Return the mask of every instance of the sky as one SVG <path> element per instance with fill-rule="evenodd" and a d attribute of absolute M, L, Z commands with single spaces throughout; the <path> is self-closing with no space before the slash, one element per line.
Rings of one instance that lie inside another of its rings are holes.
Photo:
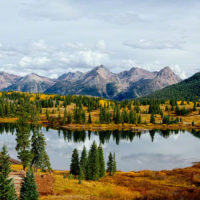
<path fill-rule="evenodd" d="M 103 65 L 115 73 L 129 69 L 133 67 L 140 67 L 152 71 L 156 71 L 161 69 L 166 66 L 170 66 L 180 77 L 186 78 L 200 70 L 199 58 L 200 50 L 200 0 L 110 0 L 93 1 L 95 0 L 78 0 L 74 1 L 70 0 L 6 0 L 0 2 L 0 70 L 20 75 L 25 75 L 29 73 L 35 73 L 53 78 L 70 71 L 80 71 L 85 72 L 99 65 Z"/>

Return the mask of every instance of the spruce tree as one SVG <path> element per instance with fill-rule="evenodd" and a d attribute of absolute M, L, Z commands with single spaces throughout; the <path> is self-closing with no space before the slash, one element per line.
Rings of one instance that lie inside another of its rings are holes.
<path fill-rule="evenodd" d="M 99 178 L 99 164 L 98 151 L 97 146 L 95 140 L 92 145 L 88 154 L 87 169 L 86 175 L 86 179 L 91 180 L 98 180 Z"/>
<path fill-rule="evenodd" d="M 115 174 L 117 170 L 117 166 L 116 161 L 115 152 L 113 155 L 113 174 Z"/>
<path fill-rule="evenodd" d="M 155 124 L 155 118 L 154 114 L 151 114 L 150 123 Z"/>
<path fill-rule="evenodd" d="M 48 155 L 46 151 L 46 144 L 44 134 L 39 132 L 39 130 L 36 130 L 36 132 L 34 132 L 32 138 L 32 142 L 31 147 L 32 145 L 31 152 L 33 157 L 31 163 L 31 165 L 35 167 L 35 169 L 40 168 L 43 170 L 47 170 L 46 169 L 50 170 L 51 168 L 51 167 Z"/>
<path fill-rule="evenodd" d="M 82 170 L 84 177 L 86 176 L 86 172 L 87 162 L 87 154 L 86 147 L 84 146 L 81 154 L 80 163 L 80 167 Z"/>
<path fill-rule="evenodd" d="M 26 177 L 24 177 L 21 188 L 20 193 L 20 200 L 37 200 L 39 199 L 39 195 L 37 189 L 33 172 L 29 169 L 26 174 Z"/>
<path fill-rule="evenodd" d="M 0 199 L 3 200 L 17 200 L 16 193 L 15 194 L 15 189 L 13 181 L 13 179 L 9 179 L 9 175 L 11 171 L 10 166 L 10 162 L 9 160 L 10 158 L 7 151 L 6 146 L 3 146 L 2 151 L 0 154 Z"/>
<path fill-rule="evenodd" d="M 70 111 L 67 116 L 67 123 L 70 124 L 72 123 L 72 115 Z"/>
<path fill-rule="evenodd" d="M 114 120 L 116 124 L 119 124 L 121 121 L 121 116 L 119 107 L 117 105 L 116 110 L 115 119 Z"/>
<path fill-rule="evenodd" d="M 39 132 L 39 123 L 38 125 L 39 118 L 39 114 L 36 108 L 34 107 L 31 109 L 34 111 L 32 115 L 31 113 L 31 120 L 33 128 L 33 135 L 31 139 L 31 153 L 32 155 L 31 166 L 34 166 L 37 171 L 37 168 L 41 168 L 42 170 L 46 170 L 46 169 L 50 170 L 51 168 L 49 158 L 45 148 L 46 148 L 46 143 L 45 139 L 44 134 Z"/>
<path fill-rule="evenodd" d="M 49 114 L 49 112 L 46 108 L 46 118 L 49 122 L 50 117 Z"/>
<path fill-rule="evenodd" d="M 80 184 L 81 184 L 83 179 L 84 179 L 84 174 L 82 168 L 83 167 L 80 167 L 79 176 L 78 175 L 79 183 Z"/>
<path fill-rule="evenodd" d="M 98 148 L 98 152 L 99 162 L 99 176 L 100 178 L 105 176 L 105 163 L 104 158 L 103 149 L 101 145 L 101 143 Z"/>
<path fill-rule="evenodd" d="M 71 160 L 70 170 L 70 174 L 72 174 L 76 176 L 79 175 L 80 166 L 79 161 L 79 156 L 78 151 L 79 150 L 75 149 L 74 148 Z"/>
<path fill-rule="evenodd" d="M 197 106 L 195 101 L 193 107 L 193 111 L 196 111 L 197 110 Z"/>
<path fill-rule="evenodd" d="M 108 158 L 107 167 L 107 171 L 109 174 L 111 176 L 113 172 L 113 157 L 111 151 Z"/>
<path fill-rule="evenodd" d="M 30 146 L 30 128 L 28 120 L 29 119 L 29 115 L 27 111 L 27 104 L 23 104 L 20 108 L 19 114 L 19 118 L 17 122 L 16 137 L 16 143 L 17 141 L 16 149 L 18 153 L 18 157 L 21 161 L 24 170 L 30 163 L 32 156 L 31 157 Z"/>
<path fill-rule="evenodd" d="M 92 122 L 91 117 L 91 113 L 89 113 L 88 120 L 88 124 L 91 124 Z"/>

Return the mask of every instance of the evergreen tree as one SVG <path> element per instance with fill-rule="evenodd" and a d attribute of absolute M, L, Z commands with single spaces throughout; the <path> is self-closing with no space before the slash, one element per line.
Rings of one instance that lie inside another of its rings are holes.
<path fill-rule="evenodd" d="M 64 113 L 63 122 L 62 122 L 64 126 L 66 124 L 67 118 L 67 112 L 65 107 Z"/>
<path fill-rule="evenodd" d="M 196 111 L 197 110 L 197 106 L 195 101 L 193 107 L 193 111 Z"/>
<path fill-rule="evenodd" d="M 114 118 L 115 124 L 119 124 L 121 121 L 121 117 L 120 110 L 118 106 L 116 106 L 116 109 Z"/>
<path fill-rule="evenodd" d="M 140 124 L 142 123 L 141 115 L 138 115 L 137 119 L 137 123 Z"/>
<path fill-rule="evenodd" d="M 101 145 L 101 143 L 98 148 L 98 152 L 99 164 L 99 176 L 100 178 L 105 176 L 105 163 L 104 158 L 103 149 Z"/>
<path fill-rule="evenodd" d="M 31 152 L 33 157 L 31 163 L 31 165 L 35 167 L 37 170 L 37 168 L 41 168 L 42 170 L 46 170 L 46 169 L 50 170 L 51 168 L 51 167 L 48 155 L 46 151 L 46 144 L 44 134 L 39 132 L 39 130 L 36 130 L 36 132 L 34 132 L 32 138 L 32 142 L 31 147 L 32 145 Z"/>
<path fill-rule="evenodd" d="M 91 117 L 91 113 L 89 113 L 88 120 L 88 124 L 91 124 L 92 122 Z"/>
<path fill-rule="evenodd" d="M 133 112 L 133 110 L 130 110 L 129 115 L 129 123 L 132 124 L 136 124 L 136 114 L 137 113 Z"/>
<path fill-rule="evenodd" d="M 45 148 L 46 146 L 46 144 L 44 134 L 39 132 L 39 123 L 38 125 L 39 118 L 39 114 L 35 106 L 33 106 L 31 114 L 31 120 L 33 128 L 33 135 L 31 139 L 31 152 L 32 156 L 31 165 L 35 167 L 35 169 L 40 168 L 44 170 L 46 169 L 50 170 L 51 167 L 50 164 L 49 158 Z"/>
<path fill-rule="evenodd" d="M 76 176 L 79 175 L 80 166 L 79 161 L 79 156 L 78 151 L 79 150 L 75 149 L 74 148 L 71 160 L 70 170 L 70 174 L 72 174 Z"/>
<path fill-rule="evenodd" d="M 24 177 L 21 188 L 20 193 L 20 200 L 37 200 L 39 199 L 39 195 L 37 189 L 33 172 L 29 169 L 26 174 L 26 177 Z"/>
<path fill-rule="evenodd" d="M 111 151 L 108 158 L 107 167 L 107 171 L 109 174 L 111 176 L 113 172 L 113 157 Z"/>
<path fill-rule="evenodd" d="M 32 158 L 30 150 L 30 128 L 28 120 L 29 119 L 29 115 L 26 109 L 27 109 L 27 104 L 25 104 L 20 107 L 19 116 L 19 118 L 17 122 L 16 136 L 17 146 L 16 144 L 16 149 L 18 153 L 18 157 L 21 161 L 24 170 L 29 165 Z"/>
<path fill-rule="evenodd" d="M 99 164 L 98 151 L 97 146 L 95 140 L 92 145 L 88 154 L 87 167 L 86 178 L 89 180 L 98 180 L 99 178 Z"/>
<path fill-rule="evenodd" d="M 115 174 L 117 170 L 117 166 L 116 161 L 115 152 L 113 155 L 113 174 Z"/>
<path fill-rule="evenodd" d="M 58 115 L 58 120 L 61 120 L 61 116 L 60 109 Z"/>
<path fill-rule="evenodd" d="M 3 200 L 17 200 L 16 194 L 15 191 L 14 182 L 13 184 L 13 179 L 9 179 L 9 174 L 11 171 L 10 166 L 10 162 L 9 160 L 10 158 L 7 151 L 6 146 L 3 146 L 2 151 L 0 154 L 0 199 Z"/>
<path fill-rule="evenodd" d="M 196 125 L 195 124 L 194 119 L 192 122 L 192 126 Z"/>
<path fill-rule="evenodd" d="M 87 161 L 87 152 L 85 146 L 84 146 L 81 154 L 80 163 L 80 170 L 81 168 L 84 176 L 85 178 L 86 175 Z"/>
<path fill-rule="evenodd" d="M 72 123 L 72 116 L 71 112 L 68 112 L 67 119 L 67 123 L 70 124 Z"/>
<path fill-rule="evenodd" d="M 80 167 L 79 176 L 78 175 L 79 183 L 80 184 L 81 184 L 83 179 L 84 179 L 84 175 L 82 167 Z"/>
<path fill-rule="evenodd" d="M 156 124 L 155 123 L 155 118 L 154 114 L 151 114 L 150 123 Z"/>
<path fill-rule="evenodd" d="M 49 112 L 46 108 L 46 118 L 49 122 L 50 117 L 49 116 Z"/>
<path fill-rule="evenodd" d="M 121 116 L 121 122 L 124 123 L 128 123 L 129 122 L 129 118 L 128 114 L 126 110 L 123 110 Z"/>

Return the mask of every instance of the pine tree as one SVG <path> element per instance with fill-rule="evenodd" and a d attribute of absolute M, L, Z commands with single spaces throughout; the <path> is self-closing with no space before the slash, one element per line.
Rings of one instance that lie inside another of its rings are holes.
<path fill-rule="evenodd" d="M 113 155 L 113 174 L 115 174 L 117 170 L 117 166 L 116 161 L 115 152 Z"/>
<path fill-rule="evenodd" d="M 24 177 L 21 188 L 20 193 L 20 200 L 37 200 L 39 199 L 39 195 L 37 189 L 33 172 L 29 169 L 26 174 L 26 177 Z"/>
<path fill-rule="evenodd" d="M 141 115 L 138 115 L 137 119 L 137 123 L 140 124 L 142 123 Z"/>
<path fill-rule="evenodd" d="M 70 174 L 75 175 L 75 176 L 79 175 L 80 166 L 79 161 L 79 156 L 78 151 L 79 150 L 75 149 L 74 148 L 71 160 L 70 170 Z"/>
<path fill-rule="evenodd" d="M 9 174 L 11 171 L 10 166 L 10 162 L 9 160 L 10 158 L 7 151 L 6 146 L 3 146 L 2 151 L 0 154 L 0 199 L 3 200 L 17 200 L 16 194 L 15 191 L 14 182 L 13 184 L 13 179 L 9 179 Z"/>
<path fill-rule="evenodd" d="M 85 146 L 84 146 L 81 154 L 80 163 L 80 167 L 82 170 L 84 177 L 86 176 L 86 172 L 87 162 L 87 152 Z"/>
<path fill-rule="evenodd" d="M 155 124 L 155 118 L 154 114 L 151 114 L 150 123 Z"/>
<path fill-rule="evenodd" d="M 64 111 L 64 115 L 63 119 L 62 124 L 65 125 L 67 120 L 67 114 L 66 107 Z"/>
<path fill-rule="evenodd" d="M 43 133 L 39 133 L 39 130 L 36 130 L 36 132 L 34 132 L 32 138 L 32 142 L 31 147 L 32 145 L 31 152 L 33 157 L 31 163 L 31 165 L 35 167 L 37 170 L 37 168 L 41 168 L 42 170 L 46 170 L 46 169 L 50 170 L 51 168 L 51 167 L 48 155 L 46 151 L 46 145 L 45 138 Z"/>
<path fill-rule="evenodd" d="M 99 164 L 98 151 L 97 146 L 95 140 L 92 145 L 88 154 L 87 168 L 86 177 L 89 180 L 98 180 L 99 178 Z"/>
<path fill-rule="evenodd" d="M 39 114 L 35 106 L 32 109 L 33 112 L 31 112 L 31 120 L 33 128 L 33 135 L 31 139 L 31 153 L 32 155 L 31 166 L 34 166 L 37 171 L 37 168 L 40 168 L 44 170 L 46 169 L 50 170 L 51 168 L 49 158 L 45 148 L 46 146 L 46 144 L 44 134 L 39 132 L 39 126 L 38 122 L 40 117 L 39 118 Z"/>
<path fill-rule="evenodd" d="M 113 157 L 111 151 L 108 158 L 107 167 L 107 171 L 109 174 L 111 176 L 113 172 Z"/>
<path fill-rule="evenodd" d="M 105 163 L 104 158 L 103 149 L 101 145 L 101 143 L 98 148 L 98 152 L 99 162 L 99 176 L 100 178 L 105 176 Z"/>
<path fill-rule="evenodd" d="M 49 112 L 46 108 L 46 118 L 49 122 L 50 117 L 49 116 Z"/>
<path fill-rule="evenodd" d="M 91 124 L 92 122 L 91 117 L 91 113 L 89 113 L 88 120 L 88 124 Z"/>
<path fill-rule="evenodd" d="M 16 136 L 17 146 L 16 144 L 16 149 L 18 153 L 18 158 L 20 159 L 23 166 L 24 171 L 25 169 L 28 165 L 29 165 L 32 158 L 30 150 L 30 127 L 28 122 L 29 116 L 29 115 L 26 109 L 27 109 L 27 105 L 25 104 L 20 107 L 19 116 L 19 118 L 17 122 Z"/>
<path fill-rule="evenodd" d="M 59 121 L 61 118 L 61 114 L 59 109 L 58 118 Z"/>
<path fill-rule="evenodd" d="M 81 184 L 83 179 L 84 179 L 84 175 L 82 167 L 80 167 L 79 176 L 78 175 L 79 183 L 80 184 Z"/>
<path fill-rule="evenodd" d="M 68 112 L 67 119 L 67 123 L 70 124 L 72 123 L 72 116 L 71 112 Z"/>
<path fill-rule="evenodd" d="M 116 114 L 114 118 L 116 118 L 114 120 L 116 124 L 119 124 L 121 121 L 121 116 L 119 107 L 117 105 L 116 110 Z"/>
<path fill-rule="evenodd" d="M 197 110 L 197 106 L 195 101 L 193 107 L 193 111 L 196 111 Z"/>

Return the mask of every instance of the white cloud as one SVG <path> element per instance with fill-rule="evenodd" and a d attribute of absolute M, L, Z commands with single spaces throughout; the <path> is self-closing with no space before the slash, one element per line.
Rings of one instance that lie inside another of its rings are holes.
<path fill-rule="evenodd" d="M 186 79 L 187 77 L 185 72 L 182 68 L 181 70 L 181 67 L 177 64 L 170 66 L 173 71 L 183 79 Z"/>
<path fill-rule="evenodd" d="M 25 56 L 21 58 L 19 62 L 19 65 L 22 67 L 33 66 L 37 65 L 41 66 L 39 65 L 44 65 L 48 63 L 49 61 L 50 63 L 50 59 L 46 57 L 35 57 Z"/>
<path fill-rule="evenodd" d="M 146 19 L 142 16 L 137 13 L 136 13 L 132 11 L 125 11 L 120 9 L 120 12 L 119 10 L 107 13 L 105 13 L 97 15 L 98 18 L 102 19 L 106 22 L 109 23 L 107 22 L 119 25 L 125 25 L 134 24 L 136 22 L 140 22 Z"/>
<path fill-rule="evenodd" d="M 96 44 L 96 48 L 100 50 L 105 50 L 106 48 L 106 44 L 104 40 L 99 40 Z"/>
<path fill-rule="evenodd" d="M 28 17 L 35 20 L 39 20 L 43 19 L 59 21 L 72 20 L 79 18 L 81 15 L 81 10 L 80 10 L 72 5 L 71 1 L 67 0 L 58 0 L 54 1 L 44 0 L 37 1 L 33 0 L 29 0 L 29 2 L 24 3 L 20 13 L 21 13 L 22 16 Z"/>
<path fill-rule="evenodd" d="M 182 49 L 185 42 L 183 41 L 177 41 L 163 40 L 149 40 L 141 39 L 138 41 L 125 41 L 123 44 L 132 48 L 137 49 L 149 50 L 156 49 L 160 50 L 163 49 Z"/>

